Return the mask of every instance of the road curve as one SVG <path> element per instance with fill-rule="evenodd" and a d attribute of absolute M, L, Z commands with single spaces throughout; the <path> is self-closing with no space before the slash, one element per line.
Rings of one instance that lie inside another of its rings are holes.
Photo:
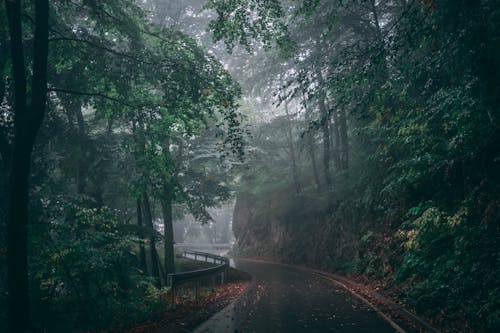
<path fill-rule="evenodd" d="M 312 272 L 281 264 L 259 262 L 241 259 L 234 259 L 234 267 L 252 274 L 253 279 L 249 288 L 239 299 L 196 329 L 195 333 L 254 332 L 327 332 L 350 333 L 392 333 L 398 331 L 381 317 L 370 307 L 343 288 L 331 281 Z"/>

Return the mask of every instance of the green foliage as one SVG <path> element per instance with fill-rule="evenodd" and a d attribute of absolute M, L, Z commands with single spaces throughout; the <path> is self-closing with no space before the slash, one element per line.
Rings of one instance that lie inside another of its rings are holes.
<path fill-rule="evenodd" d="M 420 312 L 437 313 L 443 309 L 455 314 L 458 320 L 464 314 L 470 322 L 480 321 L 482 327 L 488 331 L 495 331 L 500 328 L 498 320 L 499 310 L 497 297 L 500 289 L 497 277 L 500 272 L 498 264 L 500 256 L 499 228 L 497 222 L 499 217 L 498 212 L 489 211 L 479 225 L 475 222 L 477 209 L 491 209 L 495 205 L 492 201 L 475 208 L 472 200 L 464 203 L 461 209 L 450 215 L 434 207 L 428 208 L 417 218 L 409 222 L 401 233 L 406 248 L 404 260 L 397 277 L 399 281 L 405 281 L 408 287 L 408 299 Z"/>
<path fill-rule="evenodd" d="M 309 236 L 318 238 L 322 252 L 329 255 L 322 264 L 333 264 L 392 283 L 392 278 L 405 289 L 407 300 L 421 312 L 444 318 L 448 322 L 459 322 L 475 331 L 499 331 L 498 294 L 499 218 L 500 102 L 499 67 L 496 59 L 500 58 L 498 1 L 443 1 L 297 1 L 294 7 L 294 20 L 286 21 L 287 31 L 297 46 L 295 64 L 286 86 L 295 91 L 287 97 L 290 103 L 299 101 L 312 111 L 302 117 L 309 131 L 321 133 L 325 123 L 330 121 L 330 135 L 335 136 L 338 110 L 345 110 L 349 117 L 349 173 L 334 169 L 332 186 L 316 196 L 325 202 L 321 226 L 312 225 L 313 216 L 304 217 L 312 230 L 277 229 L 296 240 L 295 250 L 302 246 Z M 242 188 L 244 195 L 249 189 L 266 210 L 274 193 L 288 188 L 288 203 L 295 203 L 290 180 L 277 176 L 277 170 L 287 171 L 286 157 L 282 159 L 277 131 L 268 135 L 271 142 L 255 142 L 258 152 L 268 150 L 273 144 L 277 147 L 266 159 L 258 154 L 250 155 L 254 162 Z M 248 0 L 233 3 L 237 7 L 225 6 L 230 1 L 218 1 L 217 35 L 231 43 L 237 40 L 220 22 L 224 20 L 244 31 L 252 22 L 240 23 L 252 15 L 231 16 L 243 7 L 272 20 L 272 16 L 258 9 L 259 1 Z M 311 170 L 310 157 L 301 155 L 299 164 L 308 165 L 308 170 L 300 170 L 300 177 L 306 188 L 313 183 L 305 175 Z M 314 103 L 324 98 L 330 110 L 325 116 Z M 342 251 L 346 246 L 338 236 L 355 241 L 346 257 Z M 283 204 L 284 211 L 296 212 L 294 205 Z M 257 231 L 265 230 L 265 222 L 260 221 Z M 271 124 L 264 124 L 263 129 L 278 124 L 277 119 Z M 334 149 L 343 148 L 332 139 Z M 325 232 L 330 240 L 321 244 Z M 269 237 L 267 245 L 272 244 L 273 237 Z M 315 245 L 306 251 L 315 252 Z M 270 216 L 268 223 L 276 223 Z"/>
<path fill-rule="evenodd" d="M 231 52 L 236 44 L 241 44 L 251 51 L 253 42 L 257 39 L 265 48 L 269 48 L 275 40 L 282 46 L 289 45 L 290 41 L 287 31 L 287 27 L 283 19 L 285 13 L 281 5 L 280 1 L 273 0 L 267 1 L 251 1 L 239 0 L 233 1 L 209 0 L 204 8 L 216 10 L 218 18 L 210 23 L 209 28 L 213 33 L 213 38 L 215 42 L 224 40 L 228 50 Z"/>
<path fill-rule="evenodd" d="M 118 325 L 125 326 L 146 319 L 154 314 L 162 306 L 156 294 L 154 284 L 139 270 L 137 260 L 133 252 L 139 241 L 133 236 L 132 229 L 118 220 L 115 213 L 106 208 L 96 209 L 83 208 L 76 205 L 70 205 L 65 210 L 65 219 L 56 219 L 47 224 L 35 224 L 31 231 L 31 252 L 33 253 L 31 263 L 32 283 L 36 288 L 34 304 L 37 324 L 48 328 L 62 331 L 76 328 L 97 329 Z"/>
<path fill-rule="evenodd" d="M 295 115 L 275 118 L 256 129 L 248 151 L 249 161 L 240 171 L 240 198 L 246 198 L 255 223 L 248 227 L 268 243 L 255 245 L 262 255 L 276 255 L 310 263 L 349 270 L 400 284 L 409 302 L 421 312 L 437 315 L 443 309 L 449 322 L 465 320 L 476 330 L 493 331 L 500 330 L 499 243 L 500 84 L 499 12 L 498 0 L 372 1 L 347 1 L 209 0 L 206 6 L 218 16 L 210 25 L 215 41 L 224 41 L 230 51 L 239 43 L 250 51 L 277 46 L 280 55 L 290 60 L 284 65 L 275 58 L 247 71 L 280 78 L 264 85 L 260 80 L 255 89 L 265 102 L 278 96 L 278 103 L 298 107 Z M 30 265 L 33 307 L 40 330 L 60 323 L 59 330 L 96 329 L 143 320 L 161 308 L 160 298 L 166 290 L 157 289 L 139 268 L 134 254 L 144 242 L 130 223 L 136 198 L 149 195 L 154 216 L 157 201 L 176 203 L 178 212 L 190 211 L 202 223 L 211 220 L 207 210 L 232 196 L 226 175 L 241 162 L 244 150 L 244 117 L 237 111 L 241 89 L 222 64 L 195 41 L 172 26 L 154 25 L 135 0 L 85 1 L 51 1 L 48 113 L 33 156 Z M 5 188 L 13 126 L 13 90 L 3 1 L 0 13 L 0 173 L 0 189 Z M 31 43 L 33 1 L 22 2 L 26 44 Z M 317 172 L 321 154 L 326 164 L 332 159 L 331 185 Z M 0 193 L 0 241 L 4 232 L 4 193 Z M 337 165 L 335 153 L 348 154 L 349 168 Z M 349 117 L 342 131 L 340 115 Z"/>
<path fill-rule="evenodd" d="M 170 200 L 189 209 L 201 222 L 211 220 L 206 209 L 230 198 L 225 161 L 242 159 L 244 143 L 243 117 L 237 110 L 241 89 L 221 63 L 195 40 L 173 27 L 154 24 L 136 0 L 78 1 L 50 1 L 50 16 L 47 113 L 33 155 L 30 214 L 30 277 L 34 324 L 41 330 L 73 331 L 106 329 L 148 319 L 165 305 L 160 296 L 166 291 L 157 289 L 135 256 L 141 247 L 151 245 L 141 239 L 147 231 L 136 226 L 136 199 L 147 195 L 151 200 L 152 219 L 158 219 L 157 201 Z M 0 258 L 4 259 L 4 184 L 8 178 L 9 154 L 13 130 L 13 93 L 4 2 L 0 7 L 0 169 Z M 27 46 L 32 42 L 33 1 L 23 1 L 23 24 Z M 5 295 L 5 267 L 1 259 L 0 273 L 1 305 Z M 160 233 L 149 229 L 147 233 L 162 237 Z M 27 53 L 26 61 L 29 66 L 32 55 Z M 195 158 L 202 152 L 206 153 L 204 158 Z"/>

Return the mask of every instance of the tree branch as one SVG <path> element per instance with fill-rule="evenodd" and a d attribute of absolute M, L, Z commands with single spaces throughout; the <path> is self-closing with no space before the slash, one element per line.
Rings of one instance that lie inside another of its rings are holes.
<path fill-rule="evenodd" d="M 139 105 L 135 105 L 123 100 L 121 100 L 117 98 L 112 97 L 102 93 L 84 92 L 68 89 L 53 88 L 49 88 L 48 91 L 51 92 L 61 93 L 66 94 L 77 95 L 82 96 L 97 97 L 111 101 L 119 104 L 133 108 L 137 107 Z"/>
<path fill-rule="evenodd" d="M 48 91 L 51 92 L 69 94 L 82 96 L 97 97 L 111 101 L 131 108 L 150 107 L 160 107 L 165 106 L 161 103 L 136 103 L 124 100 L 107 95 L 103 93 L 97 92 L 85 92 L 68 89 L 54 88 L 49 88 Z"/>
<path fill-rule="evenodd" d="M 122 19 L 112 14 L 103 8 L 100 8 L 100 12 L 118 23 L 121 27 L 126 28 L 127 28 L 128 24 Z M 139 31 L 143 33 L 152 37 L 154 37 L 162 41 L 169 43 L 171 43 L 171 41 L 166 39 L 160 35 L 151 31 L 147 29 L 147 27 L 143 28 L 139 26 L 137 26 L 138 31 Z M 70 1 L 71 3 L 80 9 L 85 8 L 85 6 L 74 2 L 75 1 Z M 162 27 L 162 23 L 158 26 Z"/>
<path fill-rule="evenodd" d="M 50 42 L 67 41 L 77 42 L 86 44 L 95 48 L 100 49 L 112 54 L 131 60 L 137 63 L 140 63 L 148 65 L 160 65 L 165 66 L 157 62 L 152 62 L 137 58 L 129 54 L 120 52 L 110 48 L 100 45 L 88 40 L 84 39 L 74 38 L 62 36 L 57 38 L 52 38 L 49 40 Z M 59 32 L 52 30 L 52 31 L 57 33 L 61 35 Z"/>
<path fill-rule="evenodd" d="M 112 54 L 131 60 L 135 62 L 150 65 L 160 65 L 165 66 L 157 62 L 150 62 L 140 59 L 129 54 L 120 52 L 111 48 L 101 45 L 89 40 L 79 38 L 67 37 L 61 32 L 52 28 L 49 28 L 49 31 L 61 37 L 53 38 L 49 38 L 49 42 L 67 41 L 71 41 L 75 42 L 84 43 L 97 49 L 100 49 Z M 29 20 L 31 24 L 35 26 L 35 20 L 30 16 L 24 13 L 23 17 L 25 17 Z"/>

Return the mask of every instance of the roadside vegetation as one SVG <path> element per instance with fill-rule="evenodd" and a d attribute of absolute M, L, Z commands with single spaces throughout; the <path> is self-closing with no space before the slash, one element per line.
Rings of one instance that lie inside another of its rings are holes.
<path fill-rule="evenodd" d="M 175 262 L 174 242 L 190 241 L 231 243 L 234 230 L 236 254 L 273 258 L 350 274 L 388 293 L 447 331 L 500 332 L 500 41 L 500 8 L 498 0 L 93 0 L 7 0 L 0 2 L 0 332 L 88 332 L 115 327 L 119 330 L 164 314 L 167 275 L 188 264 Z M 229 213 L 235 200 L 234 217 Z"/>
<path fill-rule="evenodd" d="M 192 38 L 175 28 L 154 23 L 149 13 L 132 0 L 106 1 L 1 1 L 0 10 L 0 254 L 0 305 L 1 331 L 92 331 L 146 320 L 164 307 L 161 297 L 168 273 L 174 272 L 173 219 L 189 213 L 205 224 L 212 220 L 206 208 L 217 206 L 231 197 L 225 178 L 232 162 L 242 158 L 243 131 L 240 126 L 242 116 L 237 109 L 240 87 L 219 61 L 209 54 Z"/>
<path fill-rule="evenodd" d="M 290 262 L 312 264 L 332 270 L 367 276 L 373 283 L 380 281 L 410 307 L 452 331 L 494 332 L 500 329 L 500 286 L 497 277 L 500 272 L 500 194 L 499 67 L 499 10 L 497 1 L 271 1 L 268 6 L 257 6 L 257 1 L 249 1 L 230 7 L 223 1 L 210 2 L 221 13 L 214 26 L 217 37 L 226 41 L 229 48 L 242 41 L 245 46 L 274 41 L 275 57 L 261 66 L 262 72 L 274 72 L 258 91 L 267 95 L 277 116 L 254 129 L 247 170 L 241 180 L 233 225 L 239 253 L 277 257 Z M 261 22 L 238 15 L 252 7 L 260 14 Z"/>

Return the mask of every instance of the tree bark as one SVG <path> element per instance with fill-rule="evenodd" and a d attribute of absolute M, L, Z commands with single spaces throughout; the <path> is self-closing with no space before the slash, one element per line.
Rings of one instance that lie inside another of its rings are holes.
<path fill-rule="evenodd" d="M 148 196 L 145 193 L 143 196 L 143 200 L 144 216 L 145 222 L 149 231 L 150 252 L 151 268 L 151 275 L 158 279 L 160 278 L 159 261 L 159 257 L 157 252 L 156 245 L 155 231 L 151 212 L 151 208 Z"/>
<path fill-rule="evenodd" d="M 145 189 L 142 189 L 142 199 L 137 199 L 137 209 L 141 211 L 142 215 L 141 220 L 144 224 L 147 234 L 143 234 L 144 238 L 148 237 L 149 243 L 150 268 L 148 273 L 152 276 L 157 278 L 160 283 L 161 281 L 160 277 L 159 258 L 156 247 L 156 243 L 155 232 L 149 199 Z M 136 127 L 136 121 L 132 122 L 135 144 L 136 142 L 137 155 L 144 156 L 145 152 L 145 144 L 144 127 L 143 122 L 139 120 Z M 143 172 L 141 175 L 142 178 L 148 179 L 148 175 Z M 143 256 L 147 259 L 147 254 Z M 136 161 L 138 163 L 137 157 L 136 155 Z M 139 215 L 138 220 L 139 222 Z"/>
<path fill-rule="evenodd" d="M 4 73 L 5 69 L 6 68 L 9 56 L 9 49 L 7 45 L 7 35 L 5 30 L 4 29 L 0 29 L 0 73 Z M 5 95 L 6 87 L 5 77 L 0 77 L 0 104 L 3 100 Z"/>
<path fill-rule="evenodd" d="M 321 184 L 318 173 L 317 169 L 317 165 L 315 153 L 315 148 L 312 135 L 310 132 L 307 135 L 307 142 L 311 159 L 313 171 L 313 175 L 315 180 L 316 186 L 318 191 L 321 191 Z"/>
<path fill-rule="evenodd" d="M 335 167 L 337 171 L 342 169 L 341 165 L 340 150 L 340 139 L 339 122 L 338 115 L 336 111 L 334 111 L 333 114 L 333 118 L 332 131 L 334 144 L 332 150 L 333 158 Z"/>
<path fill-rule="evenodd" d="M 323 171 L 325 179 L 325 182 L 328 188 L 331 187 L 332 183 L 330 172 L 330 140 L 329 133 L 330 135 L 329 124 L 329 116 L 327 108 L 325 102 L 325 96 L 320 96 L 318 101 L 319 105 L 321 121 L 321 125 L 323 137 Z M 321 73 L 317 73 L 321 77 Z M 320 81 L 320 85 L 324 84 Z"/>
<path fill-rule="evenodd" d="M 8 139 L 8 136 L 6 132 L 0 127 L 0 159 L 1 157 L 3 167 L 5 170 L 9 170 L 11 160 L 12 150 L 12 146 Z"/>
<path fill-rule="evenodd" d="M 144 227 L 142 210 L 141 203 L 140 199 L 137 199 L 136 202 L 137 218 L 137 222 L 139 229 L 139 233 L 138 235 L 141 240 L 141 242 L 139 246 L 139 258 L 140 266 L 143 271 L 147 273 L 148 271 L 147 266 L 146 253 L 144 245 L 142 243 L 145 237 L 144 236 Z"/>
<path fill-rule="evenodd" d="M 30 169 L 30 159 L 31 149 L 27 151 L 28 142 L 23 133 L 26 122 L 27 101 L 24 56 L 22 41 L 21 12 L 20 1 L 11 2 L 5 1 L 9 23 L 11 46 L 13 77 L 14 81 L 15 113 L 15 134 L 9 178 L 8 192 L 7 243 L 7 273 L 8 295 L 8 324 L 11 332 L 26 332 L 30 323 L 29 310 L 28 279 L 27 257 L 28 181 Z"/>
<path fill-rule="evenodd" d="M 35 23 L 31 96 L 31 106 L 27 108 L 27 85 L 22 36 L 21 13 L 21 0 L 13 1 L 6 0 L 5 2 L 9 24 L 15 104 L 14 109 L 14 140 L 8 188 L 7 239 L 7 273 L 8 295 L 8 327 L 11 332 L 27 332 L 30 326 L 27 242 L 27 234 L 29 195 L 29 180 L 31 161 L 31 155 L 36 137 L 45 113 L 47 84 L 48 32 L 48 24 L 49 6 L 47 0 L 36 0 L 35 5 Z"/>
<path fill-rule="evenodd" d="M 330 172 L 330 149 L 331 151 L 330 142 L 330 128 L 329 130 L 330 116 L 328 110 L 326 106 L 326 93 L 323 89 L 325 84 L 321 70 L 320 60 L 318 60 L 316 64 L 316 73 L 319 87 L 320 90 L 318 98 L 318 103 L 320 114 L 320 121 L 323 137 L 323 171 L 325 179 L 326 187 L 329 188 L 331 187 L 332 183 Z M 319 51 L 319 42 L 318 40 L 317 45 L 318 53 Z"/>
<path fill-rule="evenodd" d="M 344 171 L 348 170 L 349 164 L 349 148 L 347 128 L 347 117 L 345 109 L 341 108 L 338 112 L 338 116 L 340 133 L 340 152 L 341 166 Z"/>
<path fill-rule="evenodd" d="M 290 156 L 292 165 L 292 175 L 296 193 L 299 194 L 301 190 L 301 188 L 298 175 L 296 157 L 296 153 L 295 148 L 293 142 L 293 137 L 291 121 L 289 113 L 288 104 L 288 100 L 285 99 L 284 103 L 286 116 L 287 118 L 287 139 L 290 152 Z"/>
<path fill-rule="evenodd" d="M 179 154 L 177 163 L 173 164 L 170 153 L 170 138 L 167 133 L 164 143 L 163 152 L 166 164 L 171 163 L 174 169 L 170 175 L 170 179 L 164 179 L 163 197 L 161 198 L 161 202 L 164 226 L 164 265 L 166 274 L 175 273 L 174 250 L 172 204 L 173 206 L 174 194 L 173 181 L 175 177 L 175 170 L 179 168 L 182 160 L 182 145 L 179 146 Z"/>
<path fill-rule="evenodd" d="M 79 155 L 77 159 L 76 172 L 76 186 L 78 194 L 84 194 L 86 185 L 85 178 L 85 168 L 84 164 L 86 163 L 85 154 L 86 156 L 86 149 L 85 144 L 86 138 L 85 124 L 81 108 L 83 107 L 79 101 L 74 103 L 69 102 L 68 104 L 72 108 L 71 112 L 75 114 L 77 125 L 78 135 Z"/>
<path fill-rule="evenodd" d="M 308 127 L 307 131 L 306 136 L 307 143 L 312 165 L 313 171 L 313 175 L 315 180 L 316 186 L 318 191 L 321 191 L 321 184 L 317 168 L 316 156 L 315 151 L 314 138 L 312 133 L 310 129 Z M 303 103 L 305 110 L 306 120 L 308 124 L 311 118 L 311 116 L 309 108 L 307 107 L 307 103 L 303 94 Z"/>
<path fill-rule="evenodd" d="M 175 272 L 174 251 L 173 227 L 172 204 L 172 194 L 170 189 L 167 189 L 163 200 L 161 200 L 162 210 L 164 222 L 164 265 L 166 274 L 173 273 Z"/>

